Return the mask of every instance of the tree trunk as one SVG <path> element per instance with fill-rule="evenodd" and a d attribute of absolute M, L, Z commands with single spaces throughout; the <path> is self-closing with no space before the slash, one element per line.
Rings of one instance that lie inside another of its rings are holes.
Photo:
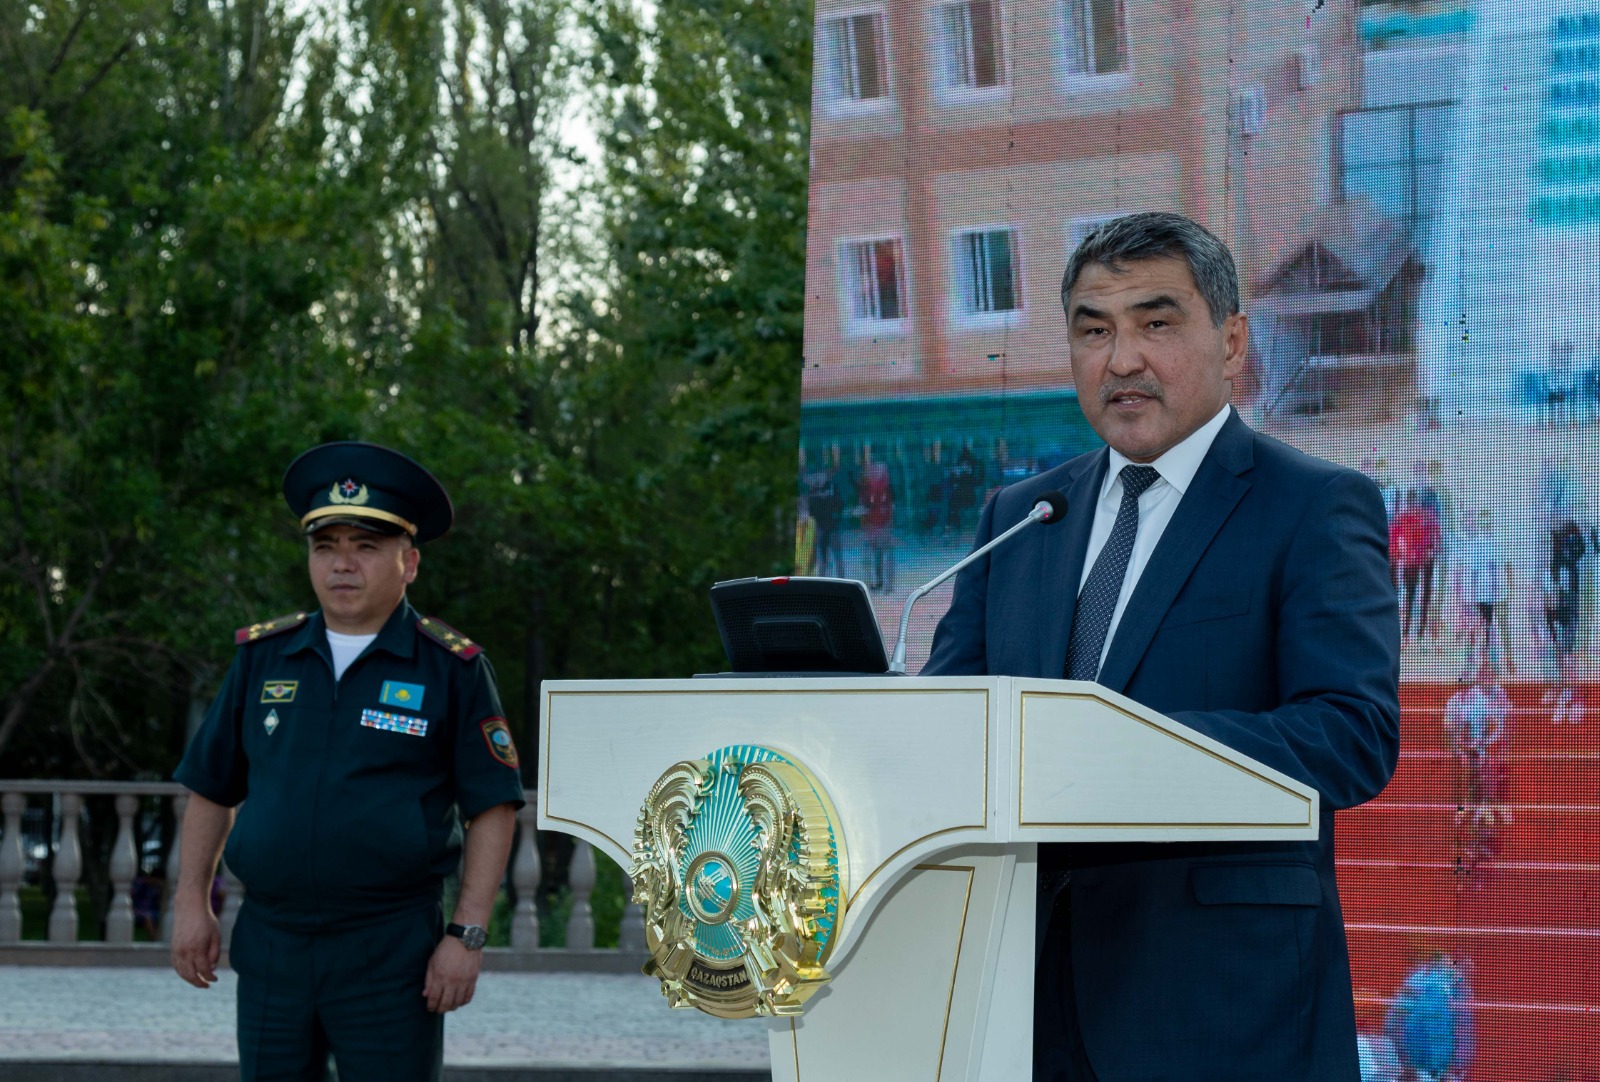
<path fill-rule="evenodd" d="M 39 688 L 54 669 L 56 663 L 54 659 L 48 659 L 35 673 L 22 683 L 6 701 L 3 718 L 0 722 L 0 760 L 4 757 L 5 750 L 18 727 Z"/>

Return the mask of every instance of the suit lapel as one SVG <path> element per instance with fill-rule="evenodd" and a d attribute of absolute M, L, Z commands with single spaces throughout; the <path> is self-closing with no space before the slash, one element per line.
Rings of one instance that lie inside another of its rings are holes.
<path fill-rule="evenodd" d="M 1234 412 L 1219 432 L 1146 565 L 1118 625 L 1097 682 L 1119 692 L 1124 691 L 1172 603 L 1192 573 L 1198 561 L 1251 484 L 1239 476 L 1252 466 L 1252 434 Z"/>
<path fill-rule="evenodd" d="M 1088 539 L 1092 528 L 1096 504 L 1109 460 L 1108 449 L 1103 448 L 1087 457 L 1077 473 L 1068 479 L 1062 490 L 1069 503 L 1065 520 L 1056 527 L 1043 532 L 1040 597 L 1058 610 L 1041 621 L 1042 632 L 1039 638 L 1038 675 L 1049 678 L 1060 678 L 1065 670 L 1067 650 Z"/>

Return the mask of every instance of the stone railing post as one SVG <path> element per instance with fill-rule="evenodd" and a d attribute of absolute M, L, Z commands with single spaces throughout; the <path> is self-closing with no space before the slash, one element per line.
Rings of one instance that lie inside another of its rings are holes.
<path fill-rule="evenodd" d="M 0 836 L 0 944 L 15 943 L 21 940 L 22 922 L 19 893 L 24 867 L 24 857 L 21 834 L 21 820 L 26 804 L 26 795 L 16 792 L 7 792 L 0 796 L 0 812 L 3 816 L 3 832 Z"/>
<path fill-rule="evenodd" d="M 622 914 L 618 946 L 620 950 L 643 954 L 647 949 L 647 944 L 642 906 L 637 902 L 632 879 L 624 868 L 624 887 L 628 899 Z"/>
<path fill-rule="evenodd" d="M 571 949 L 594 949 L 595 934 L 591 900 L 596 880 L 596 867 L 592 848 L 588 842 L 579 839 L 575 843 L 569 869 L 569 883 L 572 901 L 572 907 L 566 931 L 566 948 Z"/>
<path fill-rule="evenodd" d="M 125 793 L 115 797 L 115 806 L 119 821 L 118 830 L 110 858 L 109 869 L 113 892 L 106 919 L 106 942 L 111 943 L 129 943 L 133 941 L 134 917 L 131 896 L 131 884 L 138 871 L 138 860 L 134 839 L 134 818 L 139 806 L 139 797 Z"/>
<path fill-rule="evenodd" d="M 181 853 L 183 822 L 189 797 L 186 791 L 173 796 L 174 831 L 166 868 L 166 886 L 162 903 L 162 914 L 160 932 L 162 942 L 171 943 L 173 934 L 174 908 L 173 902 L 177 889 L 181 867 Z"/>
<path fill-rule="evenodd" d="M 82 856 L 79 838 L 82 797 L 76 793 L 64 792 L 59 797 L 59 830 L 56 854 L 51 869 L 56 892 L 55 901 L 48 919 L 47 938 L 51 943 L 77 943 L 79 920 L 76 904 L 76 888 L 82 872 Z"/>
<path fill-rule="evenodd" d="M 520 837 L 513 859 L 511 876 L 516 899 L 511 921 L 510 946 L 514 951 L 533 951 L 538 949 L 540 937 L 537 897 L 542 872 L 537 842 L 536 822 L 537 816 L 536 800 L 530 799 L 517 813 Z"/>

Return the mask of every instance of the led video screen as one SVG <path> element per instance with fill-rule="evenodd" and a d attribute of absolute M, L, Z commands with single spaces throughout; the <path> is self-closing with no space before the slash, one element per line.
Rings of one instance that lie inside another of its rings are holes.
<path fill-rule="evenodd" d="M 1399 3 L 1141 0 L 818 0 L 796 572 L 861 578 L 872 588 L 882 626 L 895 629 L 906 595 L 965 554 L 992 491 L 1101 444 L 1076 407 L 1058 291 L 1066 257 L 1095 224 L 1132 210 L 1177 210 L 1226 240 L 1238 262 L 1251 329 L 1249 359 L 1232 404 L 1254 428 L 1370 475 L 1383 492 L 1403 635 L 1401 765 L 1382 797 L 1339 816 L 1339 872 L 1353 966 L 1364 1080 L 1575 1082 L 1600 1078 L 1600 700 L 1594 685 L 1600 509 L 1595 470 L 1600 394 L 1600 3 L 1440 0 Z M 947 584 L 924 601 L 912 621 L 909 671 L 917 672 L 952 588 Z"/>

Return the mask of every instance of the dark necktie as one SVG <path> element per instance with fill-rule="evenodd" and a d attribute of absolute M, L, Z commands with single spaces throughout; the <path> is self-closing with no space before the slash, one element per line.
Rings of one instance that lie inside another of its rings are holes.
<path fill-rule="evenodd" d="M 1068 647 L 1066 678 L 1076 680 L 1094 680 L 1099 670 L 1103 645 L 1118 601 L 1137 532 L 1139 520 L 1138 499 L 1161 475 L 1151 466 L 1127 465 L 1120 473 L 1123 492 L 1112 530 L 1094 564 L 1077 600 Z"/>

